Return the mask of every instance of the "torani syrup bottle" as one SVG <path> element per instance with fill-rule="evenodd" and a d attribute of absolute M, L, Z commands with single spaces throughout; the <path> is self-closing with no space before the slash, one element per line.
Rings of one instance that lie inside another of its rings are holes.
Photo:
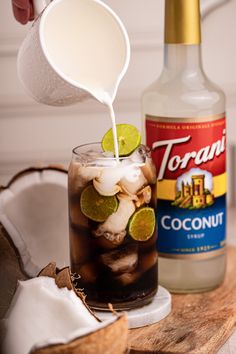
<path fill-rule="evenodd" d="M 157 167 L 158 174 L 157 189 L 157 205 L 159 268 L 159 274 L 160 284 L 175 292 L 196 292 L 209 290 L 220 284 L 224 278 L 226 262 L 225 245 L 226 211 L 226 139 L 225 116 L 225 97 L 223 92 L 208 79 L 202 68 L 201 51 L 200 10 L 199 0 L 166 0 L 165 7 L 165 34 L 164 67 L 160 78 L 149 87 L 143 94 L 142 103 L 143 119 L 147 145 L 152 148 L 152 155 Z"/>

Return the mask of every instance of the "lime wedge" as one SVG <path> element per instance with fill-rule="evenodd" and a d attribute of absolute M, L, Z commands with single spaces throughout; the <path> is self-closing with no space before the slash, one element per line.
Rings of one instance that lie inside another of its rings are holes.
<path fill-rule="evenodd" d="M 154 209 L 149 207 L 145 207 L 136 211 L 132 216 L 129 223 L 129 227 L 128 231 L 130 236 L 135 240 L 138 241 L 146 241 L 151 238 L 154 232 L 155 228 L 155 224 L 156 222 Z"/>
<path fill-rule="evenodd" d="M 80 205 L 82 213 L 87 217 L 92 220 L 98 222 L 104 222 L 108 217 L 110 215 L 116 211 L 118 207 L 118 201 L 116 197 L 114 196 L 101 196 L 92 185 L 89 185 L 82 191 L 80 199 Z"/>
<path fill-rule="evenodd" d="M 140 133 L 136 127 L 132 125 L 126 124 L 117 124 L 116 126 L 117 130 L 118 148 L 119 152 L 119 156 L 127 156 L 130 154 L 140 145 L 141 141 L 141 137 Z M 102 146 L 103 150 L 107 152 L 111 152 L 115 153 L 113 135 L 112 129 L 111 129 L 107 131 L 102 140 Z"/>

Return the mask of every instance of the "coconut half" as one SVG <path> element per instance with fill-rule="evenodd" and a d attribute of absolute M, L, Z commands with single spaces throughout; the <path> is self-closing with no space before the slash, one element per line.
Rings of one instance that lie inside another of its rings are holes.
<path fill-rule="evenodd" d="M 62 267 L 69 264 L 68 216 L 67 201 L 67 171 L 59 167 L 46 167 L 44 168 L 32 168 L 22 171 L 13 178 L 6 187 L 0 187 L 0 221 L 6 233 L 12 241 L 17 249 L 21 258 L 22 267 L 28 276 L 32 277 L 36 275 L 43 266 L 53 260 L 57 262 L 58 266 Z"/>
<path fill-rule="evenodd" d="M 127 318 L 124 314 L 120 316 L 114 316 L 114 319 L 100 322 L 86 304 L 84 294 L 75 290 L 70 276 L 70 272 L 68 267 L 58 271 L 53 262 L 41 272 L 39 277 L 20 282 L 7 315 L 6 324 L 7 331 L 4 343 L 4 354 L 69 354 L 120 354 L 124 353 L 127 344 L 128 328 Z"/>
<path fill-rule="evenodd" d="M 11 301 L 14 295 L 17 285 L 17 280 L 23 280 L 27 279 L 27 277 L 22 270 L 20 266 L 20 258 L 19 253 L 12 242 L 7 236 L 2 226 L 0 224 L 0 319 L 4 317 L 5 314 L 9 307 Z M 1 331 L 1 324 L 0 326 L 0 333 Z M 1 338 L 0 342 L 1 344 Z M 1 337 L 1 332 L 0 336 Z"/>

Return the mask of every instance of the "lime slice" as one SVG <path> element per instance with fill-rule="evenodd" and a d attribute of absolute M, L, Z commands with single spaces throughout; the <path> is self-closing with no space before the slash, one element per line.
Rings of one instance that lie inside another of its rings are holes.
<path fill-rule="evenodd" d="M 116 211 L 118 207 L 118 201 L 116 197 L 114 196 L 101 196 L 92 185 L 89 185 L 82 191 L 80 201 L 80 205 L 82 213 L 87 217 L 92 220 L 97 222 L 101 222 L 105 221 L 108 217 L 110 215 Z"/>
<path fill-rule="evenodd" d="M 140 133 L 136 127 L 132 125 L 126 124 L 117 124 L 116 126 L 117 130 L 118 148 L 119 152 L 119 156 L 126 156 L 130 154 L 140 145 L 141 141 L 141 137 Z M 107 131 L 102 140 L 102 147 L 104 151 L 112 152 L 115 154 L 113 135 L 112 129 L 111 129 Z"/>
<path fill-rule="evenodd" d="M 149 207 L 145 207 L 136 211 L 132 216 L 129 223 L 129 233 L 132 238 L 137 241 L 146 241 L 151 238 L 154 232 L 155 228 L 155 224 L 156 222 L 154 209 Z"/>

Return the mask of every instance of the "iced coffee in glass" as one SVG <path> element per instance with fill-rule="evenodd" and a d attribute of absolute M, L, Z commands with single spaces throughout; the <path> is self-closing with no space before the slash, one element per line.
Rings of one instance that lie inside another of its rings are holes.
<path fill-rule="evenodd" d="M 69 203 L 70 245 L 71 267 L 72 272 L 79 275 L 77 286 L 83 289 L 87 296 L 87 301 L 93 308 L 102 309 L 107 309 L 110 302 L 115 309 L 129 309 L 141 306 L 150 302 L 157 290 L 157 266 L 155 209 L 156 193 L 156 172 L 148 148 L 143 145 L 139 145 L 136 150 L 128 156 L 116 158 L 108 152 L 104 151 L 100 143 L 82 145 L 74 149 L 71 163 L 69 169 L 69 181 L 68 185 Z"/>

